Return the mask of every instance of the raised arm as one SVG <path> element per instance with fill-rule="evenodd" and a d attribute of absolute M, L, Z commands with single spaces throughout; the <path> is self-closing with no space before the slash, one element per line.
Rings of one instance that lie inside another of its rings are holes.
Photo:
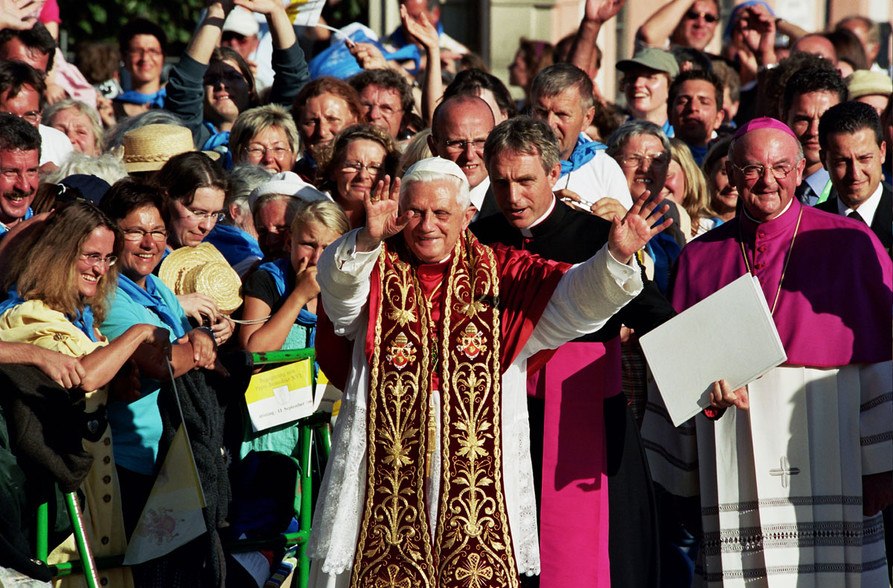
<path fill-rule="evenodd" d="M 222 34 L 222 27 L 226 17 L 226 13 L 221 2 L 217 1 L 209 4 L 204 18 L 186 48 L 184 53 L 202 65 L 208 65 L 213 51 L 219 44 Z"/>
<path fill-rule="evenodd" d="M 648 203 L 650 195 L 646 190 L 623 219 L 614 218 L 607 245 L 590 259 L 569 269 L 561 279 L 532 335 L 526 350 L 531 353 L 544 349 L 553 348 L 567 341 L 602 328 L 612 316 L 642 291 L 642 279 L 639 265 L 631 263 L 633 255 L 653 237 L 671 225 L 671 219 L 659 220 L 666 208 L 659 197 Z"/>
<path fill-rule="evenodd" d="M 172 68 L 166 88 L 165 108 L 180 117 L 192 132 L 195 145 L 202 146 L 211 134 L 204 126 L 204 90 L 203 79 L 208 67 L 212 53 L 219 43 L 222 33 L 222 27 L 226 14 L 221 2 L 213 2 L 208 5 L 206 14 L 188 45 L 181 60 Z"/>
<path fill-rule="evenodd" d="M 271 63 L 274 74 L 273 83 L 270 91 L 269 102 L 290 107 L 302 87 L 309 79 L 309 69 L 303 52 L 298 44 L 293 25 L 281 0 L 234 0 L 235 5 L 260 14 L 264 15 L 269 25 L 273 48 Z"/>
<path fill-rule="evenodd" d="M 42 3 L 37 0 L 0 0 L 0 29 L 26 30 L 32 28 L 36 22 Z"/>
<path fill-rule="evenodd" d="M 349 232 L 325 249 L 318 263 L 317 280 L 326 314 L 332 323 L 336 334 L 353 338 L 359 328 L 359 321 L 369 296 L 369 279 L 375 265 L 382 241 L 399 232 L 409 222 L 409 212 L 398 216 L 399 179 L 395 179 L 394 184 L 388 189 L 389 175 L 384 180 L 379 182 L 372 194 L 365 196 L 366 226 Z"/>
<path fill-rule="evenodd" d="M 646 46 L 665 48 L 674 30 L 685 14 L 693 5 L 696 0 L 671 0 L 660 8 L 644 23 L 638 29 L 636 35 L 637 39 Z"/>
<path fill-rule="evenodd" d="M 418 19 L 411 18 L 405 5 L 401 3 L 400 8 L 401 20 L 405 29 L 413 39 L 419 42 L 424 48 L 426 55 L 426 65 L 422 90 L 422 115 L 426 124 L 430 126 L 432 122 L 434 110 L 443 93 L 442 71 L 440 47 L 440 40 L 436 29 L 430 22 L 424 12 L 419 13 Z"/>
<path fill-rule="evenodd" d="M 585 71 L 592 79 L 599 73 L 596 64 L 596 43 L 602 24 L 615 17 L 625 3 L 625 0 L 586 0 L 584 16 L 574 40 L 570 56 L 570 63 Z"/>
<path fill-rule="evenodd" d="M 234 0 L 234 5 L 256 13 L 263 14 L 268 22 L 274 49 L 287 49 L 294 45 L 297 41 L 293 26 L 282 2 L 278 0 Z"/>

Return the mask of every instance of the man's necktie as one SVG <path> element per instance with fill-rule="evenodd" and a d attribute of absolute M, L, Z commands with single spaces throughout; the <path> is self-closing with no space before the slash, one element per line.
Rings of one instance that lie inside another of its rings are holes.
<path fill-rule="evenodd" d="M 855 210 L 853 210 L 847 214 L 847 217 L 854 220 L 858 221 L 866 225 L 865 221 L 861 215 Z"/>
<path fill-rule="evenodd" d="M 816 198 L 815 192 L 811 188 L 807 182 L 803 181 L 795 190 L 795 195 L 800 202 L 805 205 L 810 206 L 814 203 L 809 201 Z"/>

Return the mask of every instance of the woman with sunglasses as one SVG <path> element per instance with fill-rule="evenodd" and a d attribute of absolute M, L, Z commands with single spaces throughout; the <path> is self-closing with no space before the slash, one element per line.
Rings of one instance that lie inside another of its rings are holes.
<path fill-rule="evenodd" d="M 636 46 L 667 48 L 671 43 L 676 46 L 692 48 L 702 51 L 712 40 L 720 18 L 720 8 L 718 0 L 676 0 L 665 4 L 652 15 L 636 32 Z"/>
<path fill-rule="evenodd" d="M 170 352 L 167 331 L 149 324 L 134 324 L 111 343 L 97 329 L 108 313 L 108 297 L 117 284 L 117 257 L 121 251 L 122 238 L 118 227 L 93 205 L 83 201 L 76 201 L 50 215 L 46 221 L 18 239 L 7 252 L 12 261 L 0 284 L 8 292 L 7 300 L 0 305 L 0 340 L 31 344 L 79 358 L 85 372 L 78 388 L 70 393 L 74 399 L 80 393 L 85 399 L 85 420 L 71 426 L 83 427 L 83 448 L 94 459 L 81 488 L 88 506 L 86 521 L 88 536 L 98 539 L 91 544 L 96 557 L 122 554 L 126 544 L 111 438 L 104 408 L 108 400 L 131 392 L 130 382 L 123 368 L 133 356 L 152 355 L 161 365 Z M 102 577 L 109 586 L 131 586 L 132 582 L 129 569 L 103 570 Z M 50 555 L 53 562 L 71 559 L 76 552 L 73 539 L 69 538 Z"/>
<path fill-rule="evenodd" d="M 260 104 L 250 68 L 242 56 L 234 50 L 227 48 L 218 48 L 228 11 L 223 5 L 228 4 L 231 10 L 233 3 L 216 2 L 209 3 L 205 17 L 192 39 L 178 65 L 174 67 L 167 85 L 166 109 L 179 115 L 193 132 L 195 144 L 204 150 L 227 149 L 229 142 L 229 134 L 239 114 Z M 303 85 L 309 78 L 309 71 L 303 53 L 297 41 L 293 27 L 282 3 L 277 0 L 235 0 L 234 4 L 246 10 L 265 15 L 270 28 L 273 44 L 272 66 L 275 76 L 268 102 L 290 106 Z M 227 155 L 225 166 L 230 167 L 233 159 Z"/>

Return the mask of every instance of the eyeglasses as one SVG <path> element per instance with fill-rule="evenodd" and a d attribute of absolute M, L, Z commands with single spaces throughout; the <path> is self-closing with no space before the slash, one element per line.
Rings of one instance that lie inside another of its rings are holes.
<path fill-rule="evenodd" d="M 111 255 L 103 256 L 97 253 L 93 253 L 85 254 L 80 254 L 80 258 L 88 263 L 92 267 L 99 267 L 103 265 L 109 267 L 114 266 L 117 260 L 117 256 Z"/>
<path fill-rule="evenodd" d="M 379 162 L 375 163 L 364 163 L 357 161 L 345 162 L 340 170 L 345 173 L 359 173 L 365 169 L 371 176 L 377 176 L 383 167 L 383 163 Z"/>
<path fill-rule="evenodd" d="M 651 165 L 662 167 L 669 165 L 669 156 L 665 153 L 659 153 L 661 154 L 646 155 L 636 154 L 621 158 L 620 164 L 624 167 L 632 169 L 640 167 L 647 162 Z"/>
<path fill-rule="evenodd" d="M 749 165 L 741 167 L 734 164 L 730 164 L 732 168 L 736 169 L 746 180 L 753 181 L 764 177 L 767 167 L 763 165 Z M 772 174 L 775 179 L 784 179 L 795 167 L 788 164 L 778 164 L 769 168 Z"/>
<path fill-rule="evenodd" d="M 203 220 L 209 220 L 215 222 L 219 222 L 224 220 L 226 215 L 223 211 L 211 211 L 211 212 L 186 208 L 186 212 L 194 218 L 197 218 Z"/>
<path fill-rule="evenodd" d="M 474 139 L 470 140 L 446 140 L 444 143 L 446 150 L 455 153 L 460 153 L 467 150 L 468 146 L 472 146 L 473 150 L 477 152 L 482 152 L 486 141 L 486 139 Z"/>
<path fill-rule="evenodd" d="M 268 152 L 271 153 L 274 159 L 279 160 L 285 157 L 287 153 L 291 153 L 291 148 L 281 147 L 268 147 L 257 145 L 246 147 L 246 152 L 251 156 L 258 159 L 264 158 Z"/>
<path fill-rule="evenodd" d="M 124 240 L 132 242 L 140 242 L 148 235 L 155 241 L 165 241 L 167 237 L 167 230 L 158 230 L 148 231 L 137 228 L 123 229 Z"/>
<path fill-rule="evenodd" d="M 688 20 L 697 20 L 702 17 L 707 23 L 715 23 L 719 20 L 719 16 L 711 13 L 701 12 L 697 12 L 692 10 L 685 13 L 685 18 Z"/>

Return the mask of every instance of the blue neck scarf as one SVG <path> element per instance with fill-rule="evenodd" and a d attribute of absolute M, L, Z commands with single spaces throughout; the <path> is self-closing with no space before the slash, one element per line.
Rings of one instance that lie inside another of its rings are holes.
<path fill-rule="evenodd" d="M 294 286 L 294 273 L 289 259 L 282 258 L 261 264 L 257 269 L 266 271 L 272 276 L 277 287 L 278 292 L 281 298 L 291 293 Z M 316 315 L 308 311 L 306 308 L 302 308 L 295 322 L 302 326 L 312 329 L 309 340 L 309 345 L 313 346 L 314 333 L 317 320 Z"/>
<path fill-rule="evenodd" d="M 608 147 L 600 142 L 588 140 L 581 134 L 578 138 L 578 140 L 573 152 L 568 160 L 561 160 L 561 175 L 563 176 L 580 168 L 586 164 L 594 158 L 598 151 L 604 150 Z"/>
<path fill-rule="evenodd" d="M 201 148 L 204 151 L 214 151 L 221 154 L 221 164 L 224 169 L 228 170 L 232 169 L 234 165 L 232 153 L 229 149 L 230 131 L 219 131 L 215 125 L 208 121 L 204 121 L 203 125 L 212 134 L 204 143 Z"/>
<path fill-rule="evenodd" d="M 653 259 L 655 267 L 654 274 L 654 281 L 661 293 L 668 297 L 669 293 L 669 284 L 671 271 L 675 263 L 681 252 L 681 248 L 672 236 L 665 233 L 661 233 L 653 237 L 646 245 L 645 248 L 646 253 Z"/>
<path fill-rule="evenodd" d="M 96 342 L 97 340 L 95 333 L 93 312 L 91 306 L 87 305 L 84 309 L 76 312 L 74 316 L 66 315 L 66 318 L 87 336 L 91 341 Z M 4 301 L 0 302 L 0 315 L 13 308 L 25 302 L 14 285 L 7 293 L 7 297 Z"/>
<path fill-rule="evenodd" d="M 95 333 L 93 312 L 91 306 L 87 305 L 82 311 L 77 311 L 74 317 L 69 317 L 69 320 L 83 332 L 86 334 L 91 341 L 96 342 L 97 340 Z"/>
<path fill-rule="evenodd" d="M 178 339 L 185 335 L 181 320 L 160 295 L 157 287 L 158 279 L 153 275 L 147 276 L 145 289 L 141 287 L 132 280 L 121 273 L 118 279 L 118 286 L 123 291 L 135 302 L 156 314 L 170 329 Z"/>
<path fill-rule="evenodd" d="M 125 103 L 138 104 L 149 104 L 151 108 L 156 108 L 160 109 L 164 107 L 164 103 L 166 96 L 166 88 L 162 87 L 159 91 L 151 94 L 146 94 L 138 92 L 134 90 L 129 90 L 120 94 L 114 98 L 114 101 Z"/>
<path fill-rule="evenodd" d="M 24 302 L 24 298 L 21 298 L 15 285 L 7 293 L 7 298 L 0 303 L 0 316 L 8 310 Z"/>
<path fill-rule="evenodd" d="M 26 211 L 25 215 L 22 220 L 27 220 L 33 217 L 33 210 L 29 207 Z M 0 222 L 0 236 L 1 236 L 8 232 L 9 228 L 4 224 Z"/>
<path fill-rule="evenodd" d="M 205 242 L 211 243 L 224 257 L 229 264 L 234 266 L 249 257 L 264 258 L 263 254 L 256 239 L 239 227 L 218 223 L 206 237 Z"/>

